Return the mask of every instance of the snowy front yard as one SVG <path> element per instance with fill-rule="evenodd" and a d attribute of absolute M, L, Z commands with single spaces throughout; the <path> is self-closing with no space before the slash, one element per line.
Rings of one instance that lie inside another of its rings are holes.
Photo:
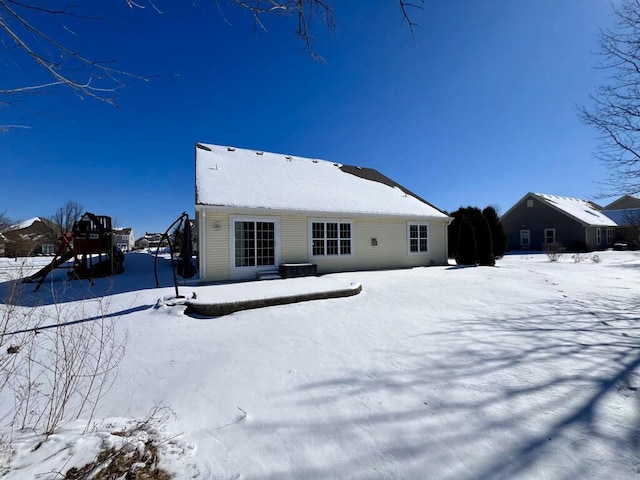
<path fill-rule="evenodd" d="M 599 263 L 573 261 L 568 254 L 555 264 L 540 254 L 506 256 L 495 268 L 434 267 L 405 270 L 336 274 L 324 277 L 346 284 L 361 283 L 364 289 L 358 296 L 245 311 L 218 318 L 193 318 L 183 315 L 184 306 L 153 308 L 157 300 L 174 292 L 165 270 L 163 288 L 155 289 L 147 255 L 128 254 L 123 275 L 99 280 L 91 288 L 81 281 L 62 291 L 56 282 L 57 303 L 45 289 L 22 297 L 21 309 L 43 302 L 37 309 L 67 308 L 93 318 L 91 295 L 108 295 L 108 317 L 115 319 L 118 335 L 129 335 L 116 382 L 97 407 L 95 432 L 120 419 L 143 419 L 154 405 L 168 406 L 176 415 L 159 427 L 166 441 L 160 451 L 160 464 L 179 479 L 368 479 L 373 478 L 432 479 L 573 479 L 636 478 L 640 472 L 640 346 L 639 306 L 640 256 L 637 252 L 602 252 Z M 71 422 L 31 454 L 29 435 L 3 427 L 4 463 L 11 467 L 4 478 L 65 478 L 54 472 L 85 464 L 92 441 L 82 440 Z M 195 292 L 198 299 L 216 298 L 216 286 L 182 286 L 181 293 Z M 13 401 L 4 390 L 0 399 L 0 415 L 9 410 Z M 0 274 L 8 276 L 11 264 L 1 263 Z M 238 283 L 234 296 L 245 287 Z"/>

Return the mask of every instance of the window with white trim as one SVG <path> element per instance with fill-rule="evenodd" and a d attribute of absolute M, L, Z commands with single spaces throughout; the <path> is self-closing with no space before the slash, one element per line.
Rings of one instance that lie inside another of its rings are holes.
<path fill-rule="evenodd" d="M 275 222 L 271 221 L 237 220 L 234 223 L 234 234 L 235 250 L 234 259 L 235 267 L 258 267 L 275 265 Z"/>
<path fill-rule="evenodd" d="M 408 226 L 408 250 L 410 254 L 419 254 L 428 252 L 428 224 L 416 223 L 410 223 Z"/>
<path fill-rule="evenodd" d="M 521 247 L 529 247 L 530 245 L 530 230 L 520 230 L 520 243 Z"/>
<path fill-rule="evenodd" d="M 596 245 L 601 245 L 602 236 L 601 233 L 601 228 L 597 227 L 599 228 L 596 228 Z"/>
<path fill-rule="evenodd" d="M 611 228 L 608 228 L 607 231 L 607 245 L 613 245 L 615 241 L 615 229 Z"/>
<path fill-rule="evenodd" d="M 352 253 L 352 222 L 348 221 L 323 221 L 315 220 L 311 222 L 311 252 L 312 256 L 350 256 Z"/>
<path fill-rule="evenodd" d="M 545 236 L 545 244 L 555 244 L 556 242 L 556 230 L 553 228 L 548 228 L 544 230 Z"/>

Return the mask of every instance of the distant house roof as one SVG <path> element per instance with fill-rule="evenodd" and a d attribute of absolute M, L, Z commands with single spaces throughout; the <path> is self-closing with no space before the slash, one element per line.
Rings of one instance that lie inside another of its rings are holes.
<path fill-rule="evenodd" d="M 40 217 L 35 217 L 10 226 L 3 231 L 23 230 L 28 228 L 32 226 L 38 222 L 42 222 L 48 225 L 52 222 L 45 219 L 41 219 Z"/>
<path fill-rule="evenodd" d="M 24 232 L 33 233 L 48 234 L 52 233 L 56 226 L 48 219 L 39 217 L 34 217 L 34 218 L 6 227 L 2 232 L 5 237 L 23 233 Z"/>
<path fill-rule="evenodd" d="M 636 195 L 623 195 L 609 204 L 602 209 L 605 210 L 614 210 L 634 208 L 640 208 L 640 196 Z"/>
<path fill-rule="evenodd" d="M 245 208 L 261 208 L 279 210 L 353 214 L 371 214 L 417 216 L 446 219 L 447 215 L 426 201 L 377 171 L 372 169 L 344 165 L 328 161 L 207 144 L 196 144 L 196 205 L 203 205 Z"/>
<path fill-rule="evenodd" d="M 601 207 L 594 203 L 585 200 L 574 198 L 538 193 L 534 193 L 540 200 L 583 223 L 590 226 L 610 226 L 615 227 L 616 223 L 600 211 Z"/>
<path fill-rule="evenodd" d="M 547 194 L 529 192 L 501 217 L 505 217 L 511 213 L 514 209 L 529 197 L 533 197 L 581 223 L 586 226 L 598 226 L 613 227 L 617 226 L 615 222 L 603 213 L 600 206 L 592 202 L 580 199 Z"/>
<path fill-rule="evenodd" d="M 0 235 L 0 243 L 5 244 L 5 251 L 8 244 L 16 244 L 16 242 L 22 244 L 22 249 L 27 244 L 32 245 L 23 253 L 26 253 L 35 246 L 45 244 L 53 244 L 57 241 L 57 237 L 54 231 L 55 227 L 53 223 L 46 218 L 34 217 L 34 218 L 12 225 L 4 229 Z"/>
<path fill-rule="evenodd" d="M 116 233 L 124 235 L 125 234 L 130 234 L 132 229 L 129 227 L 125 228 L 113 228 L 113 231 Z"/>

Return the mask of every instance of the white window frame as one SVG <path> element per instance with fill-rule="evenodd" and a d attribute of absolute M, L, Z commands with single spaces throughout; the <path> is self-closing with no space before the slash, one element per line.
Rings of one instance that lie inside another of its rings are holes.
<path fill-rule="evenodd" d="M 529 229 L 521 229 L 520 232 L 520 246 L 523 247 L 530 247 L 531 245 L 531 234 Z M 523 241 L 525 231 L 526 233 L 526 238 L 527 242 L 525 244 Z"/>
<path fill-rule="evenodd" d="M 277 268 L 280 263 L 280 252 L 279 245 L 280 231 L 279 218 L 275 217 L 234 216 L 233 215 L 230 219 L 229 250 L 229 262 L 232 271 L 241 272 L 253 271 L 270 270 Z M 274 223 L 274 265 L 268 265 L 236 266 L 235 250 L 236 236 L 235 222 L 259 222 Z"/>
<path fill-rule="evenodd" d="M 598 227 L 596 229 L 595 235 L 596 233 L 596 244 L 597 246 L 601 246 L 602 242 L 602 234 L 601 229 L 602 228 Z"/>
<path fill-rule="evenodd" d="M 355 238 L 354 221 L 350 219 L 322 218 L 308 218 L 308 247 L 309 257 L 318 258 L 348 258 L 354 256 L 355 242 Z M 323 223 L 324 236 L 321 238 L 314 239 L 314 232 L 313 227 L 314 223 Z M 337 237 L 327 237 L 327 224 L 337 224 Z M 337 254 L 328 254 L 328 242 L 335 238 L 337 241 Z M 314 254 L 314 240 L 319 240 L 323 242 L 323 254 Z M 342 247 L 341 242 L 348 238 L 349 242 L 349 253 L 341 253 Z M 341 225 L 349 225 L 349 237 L 342 237 L 342 232 Z"/>
<path fill-rule="evenodd" d="M 430 245 L 429 224 L 425 222 L 413 222 L 409 221 L 407 224 L 407 255 L 424 255 L 430 253 Z M 418 251 L 411 251 L 411 227 L 413 226 L 417 227 L 418 231 Z M 426 227 L 426 236 L 423 238 L 420 233 L 420 227 Z M 421 250 L 421 240 L 426 240 L 426 250 Z"/>
<path fill-rule="evenodd" d="M 613 228 L 607 228 L 607 245 L 613 245 L 615 242 L 615 229 Z"/>
<path fill-rule="evenodd" d="M 556 229 L 554 228 L 545 228 L 544 230 L 544 234 L 545 244 L 555 244 L 556 242 Z M 553 240 L 554 241 L 550 242 L 547 241 L 548 237 L 548 232 L 551 232 Z"/>

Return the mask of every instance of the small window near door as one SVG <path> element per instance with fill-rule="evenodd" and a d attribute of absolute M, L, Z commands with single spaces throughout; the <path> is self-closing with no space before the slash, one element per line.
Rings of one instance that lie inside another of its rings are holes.
<path fill-rule="evenodd" d="M 601 228 L 596 228 L 596 245 L 600 246 L 602 242 Z"/>
<path fill-rule="evenodd" d="M 520 230 L 520 246 L 523 248 L 528 248 L 530 245 L 530 230 Z"/>
<path fill-rule="evenodd" d="M 556 242 L 556 230 L 553 228 L 548 228 L 544 230 L 545 236 L 545 244 L 555 244 Z"/>

